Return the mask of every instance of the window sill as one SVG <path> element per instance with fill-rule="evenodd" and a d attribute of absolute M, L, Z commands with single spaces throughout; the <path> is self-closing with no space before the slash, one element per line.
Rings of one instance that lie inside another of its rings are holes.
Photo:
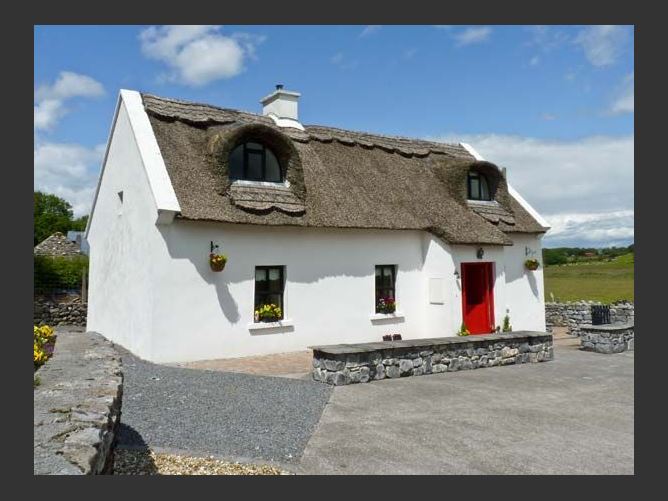
<path fill-rule="evenodd" d="M 401 312 L 397 312 L 386 314 L 380 313 L 376 313 L 371 315 L 370 318 L 371 321 L 377 320 L 394 319 L 404 319 L 405 315 Z"/>
<path fill-rule="evenodd" d="M 247 325 L 247 328 L 252 331 L 257 330 L 262 330 L 275 328 L 288 327 L 294 327 L 294 322 L 290 319 L 286 319 L 275 322 L 254 322 Z"/>

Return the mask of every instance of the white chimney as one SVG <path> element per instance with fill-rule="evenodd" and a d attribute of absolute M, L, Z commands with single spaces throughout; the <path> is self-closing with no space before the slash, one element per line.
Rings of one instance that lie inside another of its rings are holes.
<path fill-rule="evenodd" d="M 282 84 L 278 84 L 275 91 L 260 101 L 263 106 L 263 116 L 269 116 L 279 127 L 290 127 L 305 130 L 298 119 L 298 100 L 301 93 L 284 90 Z"/>

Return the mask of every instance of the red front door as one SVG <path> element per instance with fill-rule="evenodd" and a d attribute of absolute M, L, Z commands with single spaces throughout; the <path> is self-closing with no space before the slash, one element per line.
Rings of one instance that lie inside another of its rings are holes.
<path fill-rule="evenodd" d="M 494 332 L 493 281 L 494 283 L 493 268 L 491 261 L 482 263 L 461 263 L 462 277 L 462 302 L 464 323 L 471 334 L 482 334 Z"/>

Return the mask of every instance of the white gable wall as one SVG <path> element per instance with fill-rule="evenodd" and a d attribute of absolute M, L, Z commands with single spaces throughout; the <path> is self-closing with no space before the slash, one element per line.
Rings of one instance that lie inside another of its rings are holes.
<path fill-rule="evenodd" d="M 88 231 L 90 249 L 88 315 L 87 329 L 100 333 L 145 358 L 151 358 L 151 337 L 153 333 L 153 299 L 156 292 L 153 275 L 154 263 L 153 257 L 162 239 L 155 224 L 158 213 L 135 138 L 125 103 L 121 100 L 109 145 L 105 163 Z M 117 194 L 123 192 L 122 205 Z"/>

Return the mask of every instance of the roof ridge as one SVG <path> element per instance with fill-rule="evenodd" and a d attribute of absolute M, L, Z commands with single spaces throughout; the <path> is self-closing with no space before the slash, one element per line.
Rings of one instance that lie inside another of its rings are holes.
<path fill-rule="evenodd" d="M 425 145 L 441 148 L 462 148 L 459 143 L 448 143 L 435 141 L 414 137 L 385 134 L 335 127 L 326 125 L 310 124 L 304 126 L 306 134 L 314 133 L 317 134 L 318 130 L 309 131 L 309 128 L 315 129 L 319 129 L 323 132 L 335 133 L 339 135 L 353 135 L 364 136 L 370 139 L 385 139 L 385 140 Z M 211 104 L 159 96 L 153 94 L 141 92 L 142 98 L 146 97 L 164 102 L 185 106 L 195 106 L 237 115 L 242 116 L 248 116 L 263 119 L 268 118 L 263 115 L 256 113 L 230 108 L 225 108 Z"/>
<path fill-rule="evenodd" d="M 379 138 L 394 140 L 401 140 L 411 142 L 420 141 L 418 142 L 442 146 L 447 146 L 460 147 L 460 143 L 449 143 L 437 141 L 433 141 L 417 137 L 404 136 L 378 133 L 373 132 L 348 129 L 323 125 L 311 124 L 304 126 L 307 132 L 309 128 L 314 127 L 336 131 L 347 133 L 351 133 Z"/>

